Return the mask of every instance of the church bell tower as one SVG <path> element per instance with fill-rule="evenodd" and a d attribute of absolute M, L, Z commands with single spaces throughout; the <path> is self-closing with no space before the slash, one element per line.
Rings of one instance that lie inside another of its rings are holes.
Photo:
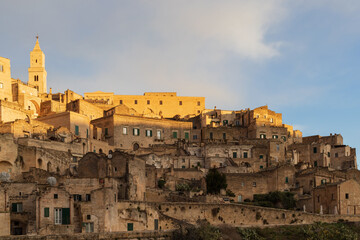
<path fill-rule="evenodd" d="M 39 94 L 46 93 L 47 93 L 47 73 L 45 69 L 45 56 L 41 49 L 40 48 L 39 42 L 39 38 L 37 35 L 36 40 L 37 38 L 36 43 L 34 48 L 30 53 L 30 66 L 28 69 L 28 76 L 29 74 L 28 84 L 33 86 L 37 88 Z"/>

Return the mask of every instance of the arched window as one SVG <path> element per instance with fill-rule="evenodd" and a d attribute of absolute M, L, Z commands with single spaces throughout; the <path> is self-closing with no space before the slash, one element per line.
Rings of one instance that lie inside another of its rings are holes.
<path fill-rule="evenodd" d="M 42 168 L 42 159 L 38 159 L 38 168 Z"/>

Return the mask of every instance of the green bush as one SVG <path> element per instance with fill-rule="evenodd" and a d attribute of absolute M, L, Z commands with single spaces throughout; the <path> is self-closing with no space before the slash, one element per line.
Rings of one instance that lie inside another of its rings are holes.
<path fill-rule="evenodd" d="M 257 232 L 255 229 L 245 228 L 237 228 L 238 233 L 239 233 L 243 240 L 265 240 L 265 238 L 261 237 Z"/>
<path fill-rule="evenodd" d="M 267 194 L 254 194 L 254 198 L 253 203 L 256 205 L 266 207 L 280 208 L 289 209 L 294 209 L 296 206 L 296 201 L 294 198 L 294 194 L 290 192 L 284 192 L 274 191 L 276 192 L 271 192 Z"/>
<path fill-rule="evenodd" d="M 163 189 L 166 183 L 167 182 L 163 179 L 159 179 L 158 182 L 158 187 L 161 189 Z"/>
<path fill-rule="evenodd" d="M 182 184 L 181 182 L 179 185 L 178 183 L 175 187 L 176 191 L 184 192 L 185 191 L 190 191 L 190 186 L 188 184 L 184 183 Z"/>
<path fill-rule="evenodd" d="M 219 230 L 209 224 L 204 224 L 197 228 L 187 228 L 183 231 L 179 230 L 174 232 L 172 240 L 185 240 L 183 239 L 190 240 L 219 240 L 221 236 L 221 234 Z"/>
<path fill-rule="evenodd" d="M 226 189 L 227 187 L 226 178 L 225 174 L 219 173 L 214 167 L 212 170 L 211 168 L 206 176 L 206 180 L 207 192 L 211 194 L 219 194 L 221 189 Z"/>

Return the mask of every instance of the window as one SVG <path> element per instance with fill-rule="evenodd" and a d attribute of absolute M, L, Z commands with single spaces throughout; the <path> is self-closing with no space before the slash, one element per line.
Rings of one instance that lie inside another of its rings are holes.
<path fill-rule="evenodd" d="M 259 159 L 263 159 L 263 155 L 259 155 Z"/>
<path fill-rule="evenodd" d="M 127 127 L 123 127 L 123 135 L 127 135 L 128 134 L 127 131 Z"/>
<path fill-rule="evenodd" d="M 244 152 L 243 155 L 244 158 L 248 158 L 248 152 Z"/>
<path fill-rule="evenodd" d="M 270 122 L 273 123 L 273 118 L 270 118 Z"/>
<path fill-rule="evenodd" d="M 338 153 L 335 153 L 335 157 L 337 158 L 338 157 Z"/>
<path fill-rule="evenodd" d="M 214 133 L 210 132 L 210 140 L 214 139 L 213 138 L 213 134 Z"/>
<path fill-rule="evenodd" d="M 279 151 L 280 149 L 280 147 L 278 143 L 276 146 L 276 151 Z"/>
<path fill-rule="evenodd" d="M 159 103 L 161 105 L 163 105 L 163 101 L 161 99 Z"/>
<path fill-rule="evenodd" d="M 129 231 L 133 231 L 133 223 L 128 223 L 127 226 L 127 230 Z"/>
<path fill-rule="evenodd" d="M 21 203 L 12 203 L 12 212 L 15 213 L 21 213 L 23 210 L 23 204 Z"/>
<path fill-rule="evenodd" d="M 94 232 L 94 223 L 90 222 L 92 223 L 84 223 L 85 225 L 85 232 L 87 233 Z"/>
<path fill-rule="evenodd" d="M 91 215 L 87 215 L 87 220 L 91 220 Z"/>
<path fill-rule="evenodd" d="M 260 134 L 260 139 L 266 139 L 266 135 L 264 134 Z"/>
<path fill-rule="evenodd" d="M 226 133 L 223 133 L 223 140 L 226 140 Z"/>
<path fill-rule="evenodd" d="M 179 101 L 179 105 L 182 105 L 182 101 Z"/>
<path fill-rule="evenodd" d="M 44 208 L 44 217 L 49 217 L 49 208 Z"/>
<path fill-rule="evenodd" d="M 55 224 L 62 224 L 62 209 L 60 208 L 55 208 L 54 211 L 55 212 L 54 216 L 55 220 Z"/>
<path fill-rule="evenodd" d="M 172 137 L 175 139 L 178 138 L 178 132 L 177 131 L 173 131 L 172 133 Z"/>
<path fill-rule="evenodd" d="M 286 137 L 284 136 L 281 137 L 284 142 L 286 141 Z"/>
<path fill-rule="evenodd" d="M 58 194 L 54 194 L 54 199 L 58 199 Z"/>
<path fill-rule="evenodd" d="M 237 152 L 233 152 L 233 158 L 237 158 Z"/>
<path fill-rule="evenodd" d="M 326 179 L 322 179 L 321 182 L 321 184 L 326 184 Z"/>
<path fill-rule="evenodd" d="M 158 224 L 159 226 L 158 222 L 158 219 L 154 219 L 154 230 L 158 230 Z"/>
<path fill-rule="evenodd" d="M 75 156 L 72 157 L 73 162 L 77 162 L 77 157 Z"/>
<path fill-rule="evenodd" d="M 197 135 L 193 135 L 193 140 L 197 140 Z"/>
<path fill-rule="evenodd" d="M 228 125 L 228 120 L 223 120 L 223 125 L 226 126 Z"/>
<path fill-rule="evenodd" d="M 79 126 L 77 125 L 75 125 L 75 135 L 77 135 L 78 137 L 79 133 Z"/>
<path fill-rule="evenodd" d="M 253 187 L 256 187 L 256 182 L 253 182 Z"/>
<path fill-rule="evenodd" d="M 157 130 L 157 139 L 161 139 L 161 130 Z"/>
<path fill-rule="evenodd" d="M 240 121 L 238 120 L 236 120 L 235 123 L 236 126 L 240 126 Z"/>
<path fill-rule="evenodd" d="M 147 100 L 147 105 L 151 104 L 150 103 L 150 100 Z"/>
<path fill-rule="evenodd" d="M 138 104 L 138 101 L 136 100 L 134 100 L 134 104 Z"/>
<path fill-rule="evenodd" d="M 259 115 L 256 115 L 257 120 L 259 117 Z"/>
<path fill-rule="evenodd" d="M 313 153 L 317 153 L 317 147 L 314 147 L 313 149 Z"/>
<path fill-rule="evenodd" d="M 108 136 L 108 128 L 105 128 L 105 136 Z"/>
<path fill-rule="evenodd" d="M 185 169 L 185 166 L 182 166 L 182 169 Z"/>
<path fill-rule="evenodd" d="M 91 201 L 91 195 L 90 194 L 86 194 L 86 201 Z"/>
<path fill-rule="evenodd" d="M 289 181 L 288 177 L 285 177 L 285 183 L 289 183 Z"/>
<path fill-rule="evenodd" d="M 183 133 L 185 134 L 185 139 L 188 140 L 189 138 L 189 132 L 187 132 Z"/>
<path fill-rule="evenodd" d="M 3 87 L 3 83 L 0 82 L 0 89 L 4 88 Z"/>
<path fill-rule="evenodd" d="M 89 136 L 89 129 L 87 129 L 86 136 L 87 139 Z"/>
<path fill-rule="evenodd" d="M 0 64 L 0 72 L 3 72 L 4 68 L 2 67 L 4 66 Z"/>
<path fill-rule="evenodd" d="M 135 136 L 139 136 L 140 134 L 139 128 L 133 128 L 133 135 Z"/>
<path fill-rule="evenodd" d="M 332 200 L 335 200 L 334 194 L 332 194 Z"/>
<path fill-rule="evenodd" d="M 317 161 L 314 161 L 314 166 L 317 167 Z"/>
<path fill-rule="evenodd" d="M 82 196 L 78 194 L 75 194 L 73 195 L 74 201 L 81 201 L 82 200 Z"/>
<path fill-rule="evenodd" d="M 278 135 L 273 135 L 272 138 L 274 139 L 278 139 Z"/>
<path fill-rule="evenodd" d="M 349 199 L 349 193 L 346 193 L 345 196 L 346 199 Z"/>
<path fill-rule="evenodd" d="M 320 196 L 318 194 L 317 199 L 318 204 L 320 201 Z"/>
<path fill-rule="evenodd" d="M 123 100 L 120 100 L 119 103 L 120 105 L 123 104 Z"/>
<path fill-rule="evenodd" d="M 146 137 L 152 137 L 152 130 L 145 130 Z"/>
<path fill-rule="evenodd" d="M 260 169 L 263 169 L 263 167 L 264 166 L 260 165 Z"/>

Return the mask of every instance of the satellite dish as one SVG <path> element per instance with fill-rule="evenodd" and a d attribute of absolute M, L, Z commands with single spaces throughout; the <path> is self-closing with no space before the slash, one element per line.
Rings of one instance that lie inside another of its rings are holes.
<path fill-rule="evenodd" d="M 10 182 L 10 174 L 7 172 L 0 172 L 0 182 Z"/>
<path fill-rule="evenodd" d="M 52 186 L 56 185 L 57 181 L 55 177 L 48 177 L 47 182 L 48 184 Z"/>

